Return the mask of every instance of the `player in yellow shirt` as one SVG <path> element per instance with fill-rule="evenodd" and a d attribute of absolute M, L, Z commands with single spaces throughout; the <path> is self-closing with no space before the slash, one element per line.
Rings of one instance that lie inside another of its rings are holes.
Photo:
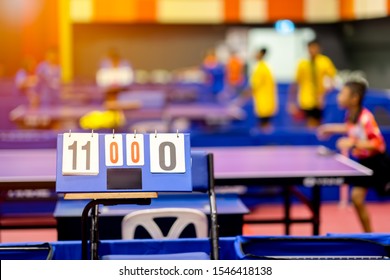
<path fill-rule="evenodd" d="M 308 43 L 309 58 L 300 61 L 296 70 L 295 83 L 292 88 L 291 92 L 295 95 L 298 90 L 298 96 L 297 100 L 299 109 L 303 111 L 307 121 L 307 125 L 310 127 L 317 127 L 321 123 L 324 104 L 324 97 L 330 87 L 325 85 L 328 78 L 328 84 L 332 84 L 332 81 L 336 74 L 336 69 L 332 61 L 326 56 L 321 53 L 321 48 L 319 43 L 316 39 Z M 290 113 L 297 114 L 298 109 L 293 102 L 290 102 L 289 107 Z"/>
<path fill-rule="evenodd" d="M 273 76 L 271 71 L 269 67 L 264 60 L 267 51 L 264 47 L 256 54 L 257 63 L 254 68 L 250 78 L 250 85 L 252 90 L 252 94 L 254 102 L 254 108 L 256 116 L 258 117 L 260 128 L 267 129 L 271 127 L 271 121 L 272 117 L 276 114 L 278 106 L 278 101 L 276 88 Z"/>

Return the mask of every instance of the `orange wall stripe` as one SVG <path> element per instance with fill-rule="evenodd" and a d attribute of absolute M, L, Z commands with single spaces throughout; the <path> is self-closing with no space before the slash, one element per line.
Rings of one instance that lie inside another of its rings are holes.
<path fill-rule="evenodd" d="M 225 22 L 240 22 L 240 4 L 241 0 L 224 0 L 224 8 Z"/>
<path fill-rule="evenodd" d="M 390 0 L 387 0 L 387 14 L 390 15 Z"/>
<path fill-rule="evenodd" d="M 157 20 L 157 0 L 137 0 L 137 9 L 136 7 L 137 15 L 137 20 L 140 22 L 151 23 L 155 23 Z"/>
<path fill-rule="evenodd" d="M 93 20 L 96 22 L 131 22 L 137 20 L 137 4 L 136 0 L 94 0 L 94 13 Z"/>
<path fill-rule="evenodd" d="M 304 0 L 268 0 L 268 9 L 269 21 L 273 21 L 281 19 L 289 19 L 295 21 L 303 21 L 304 19 L 304 15 L 303 10 L 304 12 L 303 4 L 304 6 Z"/>
<path fill-rule="evenodd" d="M 58 1 L 44 1 L 46 6 L 47 6 L 46 10 L 48 15 L 47 22 L 47 23 L 51 23 L 46 26 L 47 41 L 47 44 L 52 47 L 59 47 L 59 26 L 58 15 L 59 5 Z"/>
<path fill-rule="evenodd" d="M 339 0 L 340 10 L 340 18 L 344 20 L 354 19 L 356 18 L 355 13 L 355 0 Z"/>
<path fill-rule="evenodd" d="M 27 55 L 31 55 L 38 60 L 43 59 L 47 50 L 52 47 L 58 47 L 59 42 L 58 19 L 57 21 L 58 9 L 58 1 L 34 1 L 24 0 L 22 7 L 22 29 L 21 33 L 22 51 L 22 56 Z"/>
<path fill-rule="evenodd" d="M 40 46 L 41 41 L 37 32 L 38 27 L 39 28 L 37 20 L 38 18 L 42 18 L 43 13 L 42 9 L 38 10 L 33 7 L 37 4 L 33 1 L 29 2 L 25 0 L 26 1 L 20 2 L 23 3 L 21 13 L 22 14 L 21 19 L 22 24 L 21 35 L 21 41 L 22 45 L 21 48 L 22 52 L 22 56 L 28 55 L 36 58 L 37 59 L 42 59 L 43 57 L 42 50 L 40 50 Z M 32 16 L 31 11 L 35 11 Z"/>
<path fill-rule="evenodd" d="M 93 0 L 94 12 L 93 21 L 98 22 L 143 22 L 154 23 L 158 22 L 157 16 L 158 14 L 158 0 Z M 268 9 L 268 21 L 272 22 L 279 19 L 290 19 L 299 22 L 305 22 L 304 10 L 305 0 L 266 0 Z M 240 15 L 240 4 L 242 0 L 222 0 L 223 6 L 224 22 L 231 23 L 233 22 L 238 23 L 242 22 Z M 355 11 L 355 0 L 339 0 L 339 11 L 340 19 L 348 20 L 356 18 Z M 387 0 L 387 12 L 390 16 L 390 0 Z"/>

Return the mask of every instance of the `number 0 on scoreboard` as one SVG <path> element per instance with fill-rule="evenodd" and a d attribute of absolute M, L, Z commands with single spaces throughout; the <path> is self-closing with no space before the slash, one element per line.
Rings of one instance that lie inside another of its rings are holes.
<path fill-rule="evenodd" d="M 150 153 L 151 173 L 184 173 L 186 170 L 185 165 L 185 161 L 184 134 L 174 134 L 164 133 L 162 134 L 158 134 L 158 136 L 150 136 Z"/>

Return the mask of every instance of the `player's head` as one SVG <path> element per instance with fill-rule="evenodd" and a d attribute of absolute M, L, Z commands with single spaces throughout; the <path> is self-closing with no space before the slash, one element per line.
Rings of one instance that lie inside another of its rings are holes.
<path fill-rule="evenodd" d="M 231 57 L 234 57 L 238 55 L 238 51 L 234 49 L 231 49 L 229 52 Z"/>
<path fill-rule="evenodd" d="M 364 98 L 367 88 L 367 82 L 363 81 L 350 81 L 346 82 L 341 90 L 338 95 L 337 100 L 340 107 L 347 109 L 355 108 L 359 108 L 362 107 L 363 102 Z"/>
<path fill-rule="evenodd" d="M 267 52 L 267 49 L 266 48 L 262 48 L 260 49 L 259 49 L 256 56 L 258 60 L 260 60 L 264 58 Z"/>
<path fill-rule="evenodd" d="M 216 49 L 214 48 L 210 48 L 206 50 L 205 56 L 208 57 L 216 57 Z"/>
<path fill-rule="evenodd" d="M 117 49 L 115 48 L 110 48 L 108 51 L 107 56 L 111 62 L 113 66 L 115 66 L 119 65 L 121 58 L 121 57 Z"/>
<path fill-rule="evenodd" d="M 22 67 L 25 71 L 29 73 L 33 73 L 35 72 L 36 62 L 34 58 L 30 56 L 28 56 L 24 58 L 22 62 Z"/>
<path fill-rule="evenodd" d="M 309 54 L 311 58 L 313 58 L 321 52 L 321 47 L 319 41 L 316 39 L 309 41 L 307 45 Z"/>
<path fill-rule="evenodd" d="M 57 64 L 58 62 L 58 51 L 56 47 L 50 47 L 46 52 L 45 56 L 45 60 L 51 64 Z"/>

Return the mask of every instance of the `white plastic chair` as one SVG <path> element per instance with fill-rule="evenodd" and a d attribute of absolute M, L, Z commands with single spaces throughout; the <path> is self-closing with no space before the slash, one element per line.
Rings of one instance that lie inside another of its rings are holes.
<path fill-rule="evenodd" d="M 194 225 L 196 237 L 201 238 L 208 237 L 208 222 L 207 217 L 201 210 L 185 208 L 159 208 L 155 209 L 138 210 L 128 214 L 122 219 L 122 239 L 134 239 L 137 227 L 142 226 L 150 235 L 154 239 L 172 239 L 179 238 L 184 229 L 190 224 Z M 158 218 L 177 218 L 165 236 L 158 225 L 155 220 Z"/>
<path fill-rule="evenodd" d="M 219 260 L 219 229 L 217 216 L 216 197 L 214 186 L 214 175 L 213 154 L 201 151 L 191 151 L 192 167 L 192 175 L 193 191 L 198 192 L 207 193 L 209 198 L 210 210 L 210 231 L 208 235 L 208 219 L 202 211 L 190 208 L 166 208 L 141 210 L 135 211 L 125 216 L 122 221 L 122 235 L 123 239 L 134 238 L 135 229 L 140 225 L 146 229 L 153 238 L 161 238 L 165 239 L 172 238 L 178 238 L 187 225 L 193 223 L 196 230 L 196 236 L 199 238 L 209 237 L 210 241 L 210 253 L 202 251 L 200 252 L 187 252 L 167 254 L 130 255 L 132 254 L 118 255 L 114 254 L 103 256 L 103 259 L 127 260 L 134 259 L 151 259 L 155 260 L 168 259 L 172 260 L 185 259 L 208 259 Z M 168 218 L 170 217 L 176 217 L 176 221 L 172 225 L 168 234 L 164 237 L 161 230 L 153 219 L 162 218 Z"/>

